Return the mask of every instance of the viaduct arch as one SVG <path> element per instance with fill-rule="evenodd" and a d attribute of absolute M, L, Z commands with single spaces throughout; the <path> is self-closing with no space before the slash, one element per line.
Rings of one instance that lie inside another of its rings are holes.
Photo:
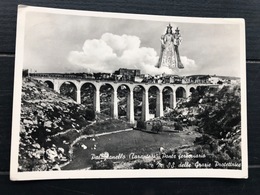
<path fill-rule="evenodd" d="M 119 87 L 123 85 L 128 88 L 129 92 L 127 96 L 127 118 L 130 123 L 134 123 L 134 89 L 139 86 L 143 89 L 142 100 L 142 120 L 146 121 L 149 120 L 149 88 L 156 88 L 156 117 L 159 117 L 163 116 L 163 104 L 164 102 L 163 93 L 165 93 L 166 89 L 169 90 L 169 108 L 175 108 L 176 106 L 177 98 L 186 98 L 190 96 L 195 89 L 199 86 L 216 86 L 218 85 L 200 83 L 202 84 L 195 83 L 189 84 L 190 83 L 180 84 L 172 84 L 168 83 L 166 84 L 144 83 L 125 82 L 107 81 L 91 80 L 72 78 L 52 78 L 41 76 L 34 75 L 33 78 L 46 83 L 57 92 L 60 93 L 61 91 L 61 87 L 64 83 L 69 82 L 76 86 L 76 94 L 75 101 L 81 105 L 81 92 L 84 86 L 88 84 L 92 86 L 94 90 L 93 107 L 96 112 L 100 112 L 100 90 L 102 86 L 107 85 L 111 86 L 111 116 L 114 118 L 118 118 L 118 103 L 117 94 Z"/>

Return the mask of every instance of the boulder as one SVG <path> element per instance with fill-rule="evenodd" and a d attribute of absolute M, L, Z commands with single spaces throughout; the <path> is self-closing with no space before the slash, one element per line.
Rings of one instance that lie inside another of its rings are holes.
<path fill-rule="evenodd" d="M 159 162 L 158 161 L 156 165 L 158 166 L 156 167 L 161 169 L 164 168 L 164 164 L 163 164 Z"/>
<path fill-rule="evenodd" d="M 52 122 L 51 121 L 47 121 L 45 122 L 44 123 L 44 127 L 51 128 L 52 126 Z"/>
<path fill-rule="evenodd" d="M 38 159 L 41 159 L 43 156 L 45 152 L 44 148 L 40 149 L 42 150 L 38 150 L 33 153 L 32 152 L 32 156 L 33 156 Z"/>
<path fill-rule="evenodd" d="M 183 113 L 182 111 L 182 115 L 186 116 L 186 114 L 187 116 L 189 112 L 188 108 L 184 108 Z"/>
<path fill-rule="evenodd" d="M 56 149 L 52 147 L 52 148 L 47 149 L 45 153 L 46 154 L 46 158 L 52 162 L 55 162 L 55 158 L 59 157 L 58 156 Z"/>
<path fill-rule="evenodd" d="M 61 169 L 59 165 L 57 164 L 56 164 L 50 169 L 53 171 L 60 171 Z"/>
<path fill-rule="evenodd" d="M 47 128 L 46 129 L 47 132 L 51 132 L 51 130 Z"/>
<path fill-rule="evenodd" d="M 36 125 L 38 124 L 38 122 L 36 118 L 34 121 L 33 119 L 33 124 Z"/>
<path fill-rule="evenodd" d="M 87 149 L 87 146 L 83 144 L 81 144 L 81 146 L 84 150 Z"/>
<path fill-rule="evenodd" d="M 50 142 L 52 140 L 48 137 L 46 140 L 46 142 Z"/>
<path fill-rule="evenodd" d="M 63 140 L 63 144 L 69 145 L 68 144 L 70 143 L 65 140 Z"/>
<path fill-rule="evenodd" d="M 41 164 L 34 166 L 32 169 L 32 171 L 47 171 L 48 169 L 48 168 L 47 164 Z"/>
<path fill-rule="evenodd" d="M 58 152 L 64 154 L 65 150 L 63 148 L 59 147 L 57 150 Z"/>
<path fill-rule="evenodd" d="M 53 111 L 54 111 L 53 108 L 49 105 L 47 108 L 48 110 Z"/>
<path fill-rule="evenodd" d="M 28 124 L 33 125 L 33 121 L 32 120 L 24 119 L 23 122 L 24 124 Z"/>
<path fill-rule="evenodd" d="M 40 105 L 43 107 L 46 107 L 46 104 L 42 102 Z"/>
<path fill-rule="evenodd" d="M 164 152 L 166 150 L 162 147 L 160 147 L 159 150 L 160 152 Z"/>
<path fill-rule="evenodd" d="M 32 145 L 34 148 L 40 149 L 41 148 L 40 144 L 36 143 Z"/>

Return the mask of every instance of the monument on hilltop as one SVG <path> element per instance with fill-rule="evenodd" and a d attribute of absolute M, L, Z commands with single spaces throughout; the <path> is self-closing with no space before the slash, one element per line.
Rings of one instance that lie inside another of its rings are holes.
<path fill-rule="evenodd" d="M 172 26 L 169 24 L 167 27 L 166 32 L 165 34 L 161 36 L 161 50 L 158 63 L 157 63 L 156 67 L 159 68 L 163 67 L 167 67 L 174 70 L 175 69 L 183 69 L 184 67 L 181 61 L 178 48 L 181 43 L 182 39 L 178 27 L 176 28 L 174 34 L 172 31 Z"/>

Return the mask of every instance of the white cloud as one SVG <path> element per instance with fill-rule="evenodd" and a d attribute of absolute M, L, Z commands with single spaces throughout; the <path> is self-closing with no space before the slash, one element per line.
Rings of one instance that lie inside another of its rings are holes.
<path fill-rule="evenodd" d="M 180 59 L 181 57 L 181 62 L 183 63 L 184 67 L 184 69 L 182 69 L 178 72 L 182 75 L 185 75 L 194 74 L 196 71 L 197 73 L 198 67 L 195 62 L 194 60 L 190 59 L 185 56 L 181 56 Z"/>
<path fill-rule="evenodd" d="M 177 73 L 176 69 L 175 71 L 166 67 L 162 67 L 159 69 L 155 67 L 158 61 L 158 56 L 156 51 L 152 48 L 144 47 L 140 47 L 141 42 L 139 37 L 135 36 L 125 35 L 125 34 L 120 36 L 109 33 L 105 33 L 98 39 L 86 40 L 83 46 L 82 51 L 71 51 L 68 57 L 69 62 L 77 67 L 78 71 L 84 69 L 91 72 L 109 72 L 111 73 L 120 68 L 140 69 L 142 73 L 149 74 L 160 74 L 164 73 L 171 74 L 175 74 Z M 185 73 L 190 72 L 196 70 L 197 67 L 194 60 L 189 59 L 183 55 L 181 58 L 185 68 L 180 73 Z"/>
<path fill-rule="evenodd" d="M 113 33 L 106 33 L 102 35 L 101 40 L 102 40 L 108 44 L 106 45 L 109 45 L 117 55 L 122 55 L 122 52 L 126 50 L 132 50 L 137 49 L 141 46 L 140 45 L 141 42 L 139 38 L 135 36 L 125 35 L 125 34 L 121 36 L 112 34 Z"/>

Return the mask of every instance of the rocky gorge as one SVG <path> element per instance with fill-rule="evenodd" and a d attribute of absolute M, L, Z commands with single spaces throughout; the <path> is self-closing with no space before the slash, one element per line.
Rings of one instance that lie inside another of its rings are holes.
<path fill-rule="evenodd" d="M 218 166 L 227 163 L 241 163 L 241 120 L 240 89 L 239 85 L 220 85 L 218 88 L 202 87 L 193 92 L 191 97 L 179 100 L 175 109 L 166 109 L 163 117 L 152 119 L 162 121 L 164 131 L 162 135 L 158 134 L 157 137 L 151 137 L 151 139 L 159 138 L 162 142 L 167 133 L 171 132 L 175 133 L 182 132 L 181 138 L 190 140 L 194 137 L 190 144 L 177 147 L 165 147 L 161 150 L 156 150 L 149 154 L 158 156 L 160 157 L 149 162 L 141 160 L 137 160 L 129 162 L 117 162 L 115 167 L 112 161 L 107 168 L 103 161 L 97 162 L 93 165 L 93 169 L 105 168 L 103 169 L 121 167 L 124 163 L 128 164 L 126 168 L 185 168 L 185 162 L 192 166 L 187 168 L 193 168 L 202 164 L 215 166 L 215 162 L 219 163 L 216 168 L 227 168 L 224 166 Z M 84 150 L 96 151 L 99 146 L 97 141 L 95 135 L 104 133 L 132 128 L 133 127 L 124 120 L 112 119 L 106 114 L 95 113 L 84 104 L 78 104 L 71 98 L 57 93 L 42 82 L 27 77 L 23 78 L 21 106 L 20 134 L 19 153 L 19 171 L 37 171 L 60 170 L 74 159 L 73 148 L 80 148 Z M 122 113 L 126 113 L 126 99 L 121 95 L 118 99 L 120 108 Z M 78 141 L 82 139 L 88 139 L 87 145 Z M 179 158 L 179 156 L 190 156 L 191 154 L 195 158 Z M 170 159 L 164 157 L 172 155 L 177 158 Z M 135 106 L 136 111 L 141 103 L 137 102 Z M 102 148 L 102 152 L 106 152 L 106 148 Z M 203 158 L 196 158 L 196 156 L 203 156 Z M 105 93 L 104 97 L 110 98 Z M 151 143 L 146 143 L 148 148 Z M 214 168 L 216 167 L 201 167 L 204 168 Z M 145 152 L 150 151 L 142 148 Z M 171 146 L 168 142 L 166 146 Z M 131 148 L 135 146 L 130 145 Z"/>
<path fill-rule="evenodd" d="M 75 139 L 83 135 L 92 135 L 92 134 L 129 128 L 130 124 L 120 120 L 112 119 L 110 117 L 100 114 L 95 114 L 84 105 L 82 104 L 78 104 L 72 99 L 63 95 L 58 94 L 42 82 L 37 81 L 30 78 L 23 78 L 22 88 L 21 107 L 20 130 L 19 159 L 19 171 L 31 171 L 54 170 L 59 170 L 61 164 L 68 162 L 71 158 L 71 154 L 69 154 L 69 148 Z"/>

